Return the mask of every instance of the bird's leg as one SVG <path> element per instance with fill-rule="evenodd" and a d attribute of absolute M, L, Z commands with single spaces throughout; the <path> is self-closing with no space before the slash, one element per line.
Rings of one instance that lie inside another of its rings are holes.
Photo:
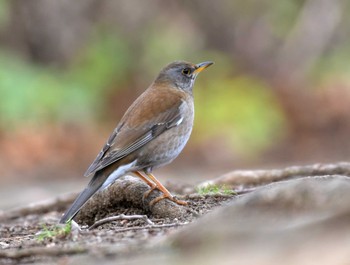
<path fill-rule="evenodd" d="M 156 179 L 154 175 L 150 173 L 146 174 L 152 181 L 145 177 L 142 173 L 138 171 L 134 171 L 133 173 L 138 177 L 144 181 L 148 185 L 149 185 L 151 189 L 144 194 L 145 198 L 146 198 L 151 194 L 153 190 L 157 189 L 164 193 L 160 196 L 154 199 L 150 202 L 150 205 L 153 205 L 159 201 L 163 199 L 167 198 L 176 203 L 180 205 L 187 205 L 187 202 L 179 200 L 173 197 L 169 191 Z"/>
<path fill-rule="evenodd" d="M 144 194 L 144 198 L 146 198 L 151 194 L 153 190 L 157 189 L 157 185 L 144 176 L 143 175 L 141 172 L 137 171 L 134 171 L 136 172 L 132 172 L 144 181 L 146 182 L 146 184 L 150 186 L 150 190 L 146 191 Z M 152 204 L 152 201 L 151 202 Z"/>
<path fill-rule="evenodd" d="M 167 198 L 172 201 L 180 205 L 187 205 L 187 202 L 185 201 L 179 200 L 173 197 L 169 191 L 158 181 L 154 175 L 150 173 L 146 173 L 147 176 L 154 182 L 156 186 L 149 191 L 147 193 L 146 197 L 156 188 L 162 192 L 163 192 L 163 195 L 158 197 L 154 199 L 150 202 L 150 205 L 153 205 L 159 201 L 163 199 Z"/>
<path fill-rule="evenodd" d="M 132 172 L 138 177 L 143 180 L 146 184 L 150 186 L 151 189 L 148 192 L 147 190 L 147 194 L 146 198 L 148 196 L 150 192 L 151 192 L 158 187 L 157 186 L 157 185 L 144 176 L 143 176 L 141 172 L 137 171 Z"/>

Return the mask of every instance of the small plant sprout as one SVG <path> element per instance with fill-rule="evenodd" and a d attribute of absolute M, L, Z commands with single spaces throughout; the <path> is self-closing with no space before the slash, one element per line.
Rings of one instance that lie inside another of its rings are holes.
<path fill-rule="evenodd" d="M 55 238 L 60 237 L 60 238 L 65 237 L 71 233 L 72 229 L 72 223 L 70 220 L 69 222 L 63 225 L 56 225 L 51 227 L 47 227 L 44 223 L 43 228 L 43 229 L 36 234 L 36 238 L 38 241 L 42 241 L 47 239 L 51 239 Z"/>
<path fill-rule="evenodd" d="M 210 185 L 201 186 L 196 188 L 197 193 L 201 195 L 212 195 L 219 194 L 230 195 L 234 195 L 236 194 L 234 190 L 230 189 L 226 184 L 222 185 L 208 184 Z"/>

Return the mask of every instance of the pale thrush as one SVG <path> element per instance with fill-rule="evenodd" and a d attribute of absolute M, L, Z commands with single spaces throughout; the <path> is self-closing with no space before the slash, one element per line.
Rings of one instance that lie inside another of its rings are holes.
<path fill-rule="evenodd" d="M 193 95 L 192 90 L 197 75 L 204 69 L 213 64 L 213 62 L 206 62 L 195 64 L 182 61 L 176 61 L 163 68 L 157 77 L 147 90 L 137 98 L 135 102 L 128 109 L 102 149 L 84 175 L 92 177 L 91 181 L 61 218 L 60 223 L 65 223 L 73 219 L 90 197 L 98 191 L 107 187 L 120 177 L 128 173 L 132 173 L 139 177 L 151 186 L 151 190 L 156 188 L 163 192 L 162 196 L 155 199 L 156 201 L 167 198 L 179 204 L 186 204 L 185 202 L 175 199 L 170 193 L 151 173 L 154 169 L 172 162 L 181 152 L 189 138 L 193 127 L 194 111 Z"/>

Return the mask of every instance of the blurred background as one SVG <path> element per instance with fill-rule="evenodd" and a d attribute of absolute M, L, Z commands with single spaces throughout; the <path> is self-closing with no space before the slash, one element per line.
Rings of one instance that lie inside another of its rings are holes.
<path fill-rule="evenodd" d="M 350 157 L 350 120 L 349 116 L 350 96 L 350 2 L 343 0 L 247 0 L 243 1 L 223 0 L 162 1 L 52 0 L 0 0 L 0 161 L 1 209 L 67 192 L 82 190 L 88 180 L 82 176 L 127 108 L 149 85 L 163 66 L 172 61 L 181 59 L 196 63 L 212 59 L 216 64 L 201 74 L 197 80 L 194 91 L 196 111 L 194 131 L 188 144 L 178 159 L 170 165 L 155 172 L 160 179 L 181 183 L 194 183 L 215 177 L 234 169 L 270 168 L 289 165 L 346 160 Z"/>

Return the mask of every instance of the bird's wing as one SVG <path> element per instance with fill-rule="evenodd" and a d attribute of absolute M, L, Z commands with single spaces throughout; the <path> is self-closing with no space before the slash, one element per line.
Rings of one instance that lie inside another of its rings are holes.
<path fill-rule="evenodd" d="M 158 104 L 158 111 L 148 110 L 156 105 L 147 105 L 151 102 L 145 102 L 141 99 L 130 107 L 115 130 L 111 135 L 101 151 L 83 176 L 88 176 L 96 172 L 127 156 L 142 147 L 167 130 L 180 124 L 183 118 L 180 111 L 182 100 L 176 100 L 167 104 L 160 104 L 160 113 Z M 140 123 L 135 121 L 142 119 L 146 122 Z M 153 114 L 158 112 L 158 115 Z"/>

